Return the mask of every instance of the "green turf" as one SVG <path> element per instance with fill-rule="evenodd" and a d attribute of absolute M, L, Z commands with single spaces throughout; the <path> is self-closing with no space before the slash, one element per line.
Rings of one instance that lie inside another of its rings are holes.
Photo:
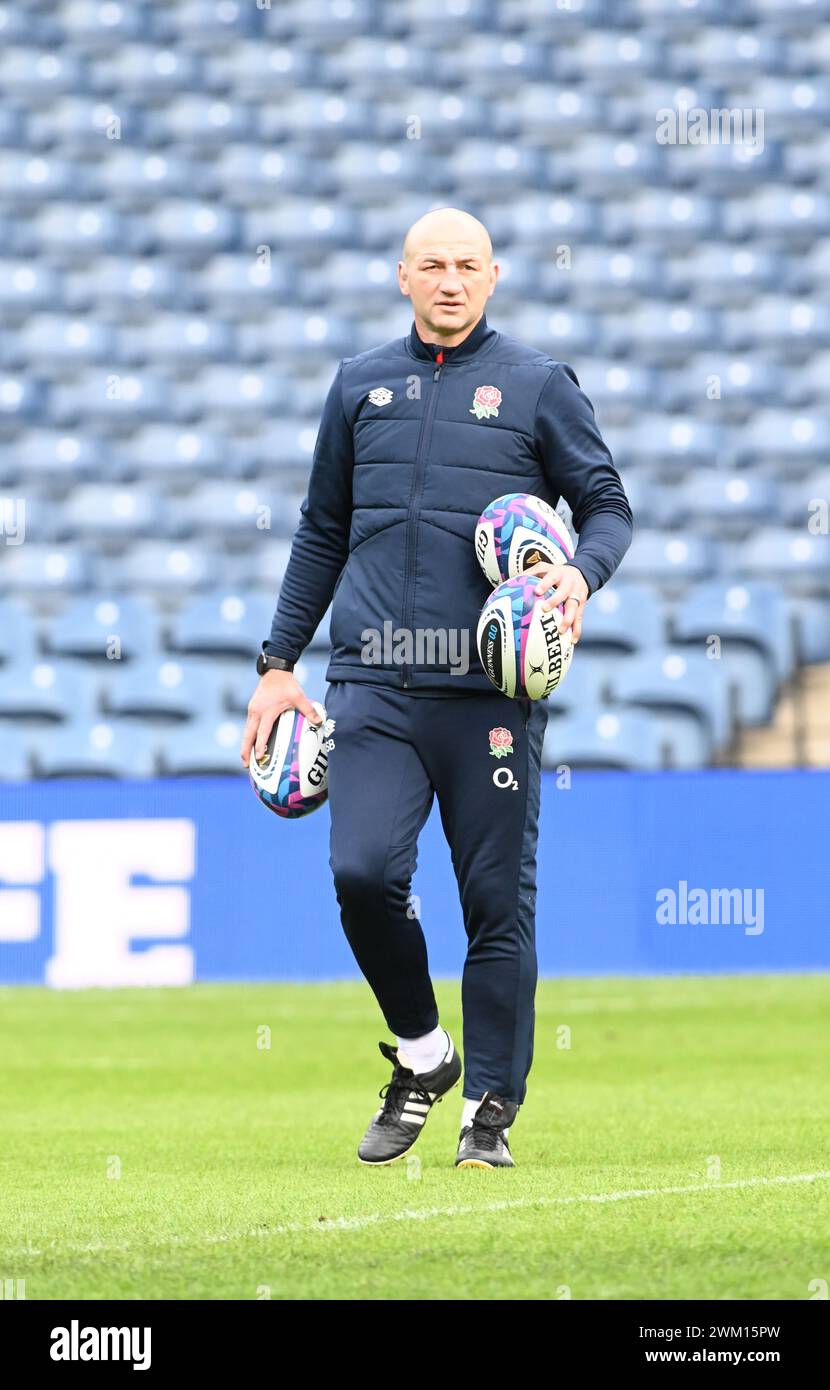
<path fill-rule="evenodd" d="M 2 1140 L 0 1147 L 0 1279 L 25 1279 L 27 1298 L 307 1299 L 560 1299 L 807 1299 L 812 1279 L 830 1279 L 830 1152 L 828 1148 L 828 976 L 754 977 L 541 981 L 537 1001 L 536 1055 L 527 1100 L 511 1135 L 518 1167 L 510 1172 L 453 1169 L 461 1103 L 460 1087 L 435 1109 L 411 1159 L 378 1171 L 358 1165 L 354 1151 L 390 1070 L 377 1051 L 377 1039 L 388 1036 L 366 987 L 360 985 L 198 986 L 190 989 L 69 993 L 0 989 Z M 443 1021 L 460 1041 L 458 985 L 438 986 Z M 732 1184 L 824 1173 L 811 1181 Z M 256 1046 L 262 1025 L 271 1027 L 271 1050 Z M 571 1029 L 571 1048 L 560 1047 L 563 1025 Z"/>

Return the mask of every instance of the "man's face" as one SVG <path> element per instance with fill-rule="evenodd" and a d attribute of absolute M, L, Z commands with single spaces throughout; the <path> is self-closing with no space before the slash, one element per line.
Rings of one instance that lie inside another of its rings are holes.
<path fill-rule="evenodd" d="M 449 338 L 464 333 L 478 321 L 494 288 L 498 274 L 498 266 L 490 260 L 488 251 L 471 239 L 444 243 L 432 241 L 416 246 L 398 266 L 399 283 L 402 293 L 411 297 L 415 318 L 440 338 Z"/>

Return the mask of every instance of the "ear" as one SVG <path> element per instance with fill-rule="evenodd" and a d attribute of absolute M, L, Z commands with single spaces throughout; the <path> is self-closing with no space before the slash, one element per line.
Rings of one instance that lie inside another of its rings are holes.
<path fill-rule="evenodd" d="M 500 271 L 500 264 L 497 262 L 493 262 L 491 266 L 491 270 L 490 287 L 488 291 L 488 298 L 493 296 L 496 284 L 498 280 Z"/>
<path fill-rule="evenodd" d="M 397 265 L 397 274 L 399 287 L 402 295 L 409 297 L 411 293 L 408 282 L 408 270 L 405 262 L 401 260 Z"/>

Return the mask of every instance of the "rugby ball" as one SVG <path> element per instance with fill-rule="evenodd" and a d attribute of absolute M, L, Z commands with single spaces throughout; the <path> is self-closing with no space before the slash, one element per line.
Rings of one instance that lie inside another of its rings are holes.
<path fill-rule="evenodd" d="M 496 587 L 484 606 L 477 628 L 477 650 L 485 673 L 496 688 L 510 698 L 528 697 L 532 700 L 544 699 L 555 689 L 569 670 L 573 654 L 572 633 L 560 631 L 561 607 L 544 612 L 542 604 L 553 590 L 537 597 L 535 591 L 539 581 L 538 576 L 519 576 L 505 581 Z"/>
<path fill-rule="evenodd" d="M 283 712 L 275 722 L 262 758 L 257 760 L 252 751 L 249 763 L 249 778 L 256 794 L 267 808 L 283 818 L 296 818 L 313 812 L 326 801 L 328 794 L 328 756 L 331 728 L 326 719 L 324 707 L 317 702 L 312 702 L 321 719 L 320 726 L 311 725 L 300 711 L 292 708 Z"/>
<path fill-rule="evenodd" d="M 475 549 L 481 568 L 493 587 L 507 579 L 516 577 L 540 562 L 563 564 L 574 557 L 574 544 L 568 528 L 550 505 L 541 498 L 525 493 L 508 493 L 492 501 L 478 519 L 475 534 Z"/>

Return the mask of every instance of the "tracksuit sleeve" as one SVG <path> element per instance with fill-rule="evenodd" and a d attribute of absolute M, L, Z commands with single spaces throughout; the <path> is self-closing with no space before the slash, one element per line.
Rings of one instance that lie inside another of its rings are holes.
<path fill-rule="evenodd" d="M 546 477 L 554 493 L 565 498 L 572 510 L 574 527 L 579 537 L 573 564 L 585 577 L 591 594 L 608 581 L 619 565 L 631 542 L 633 525 L 631 508 L 609 451 L 600 433 L 591 403 L 580 387 L 575 372 L 567 363 L 558 363 L 543 388 L 537 408 L 535 437 Z"/>
<path fill-rule="evenodd" d="M 354 457 L 352 429 L 345 415 L 342 394 L 342 361 L 327 396 L 315 446 L 307 494 L 300 508 L 300 521 L 294 537 L 269 636 L 263 647 L 267 653 L 296 662 L 311 639 L 331 600 L 336 583 L 346 561 L 352 509 L 352 480 Z"/>

